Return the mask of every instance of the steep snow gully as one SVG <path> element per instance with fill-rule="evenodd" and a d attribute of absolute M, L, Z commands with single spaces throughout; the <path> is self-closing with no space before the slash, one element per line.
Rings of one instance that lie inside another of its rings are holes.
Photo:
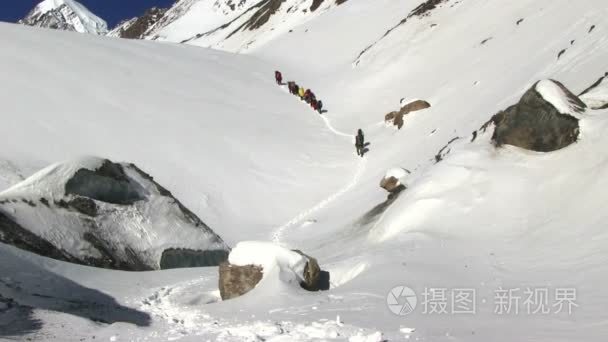
<path fill-rule="evenodd" d="M 358 162 L 355 172 L 349 183 L 314 206 L 301 212 L 289 221 L 274 230 L 272 234 L 272 242 L 279 244 L 283 244 L 283 238 L 287 230 L 292 227 L 297 225 L 313 214 L 323 209 L 328 205 L 338 199 L 356 186 L 365 170 L 366 162 L 366 158 L 362 157 Z M 335 128 L 327 116 L 320 114 L 322 115 L 318 115 L 323 121 L 327 129 L 336 135 L 342 137 L 353 139 L 353 135 L 341 131 Z M 284 85 L 280 88 L 286 88 Z"/>

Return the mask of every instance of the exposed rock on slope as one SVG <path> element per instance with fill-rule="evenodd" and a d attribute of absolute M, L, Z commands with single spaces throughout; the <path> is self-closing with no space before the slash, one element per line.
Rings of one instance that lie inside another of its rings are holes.
<path fill-rule="evenodd" d="M 390 124 L 394 124 L 398 129 L 402 128 L 404 123 L 403 119 L 405 115 L 409 114 L 410 112 L 417 111 L 429 108 L 432 106 L 428 102 L 421 100 L 416 100 L 405 105 L 398 111 L 394 111 L 385 115 L 385 121 Z"/>
<path fill-rule="evenodd" d="M 45 0 L 36 6 L 26 17 L 19 21 L 19 23 L 31 26 L 93 34 L 100 35 L 105 35 L 108 31 L 107 23 L 103 20 L 92 13 L 85 7 L 81 4 L 73 0 Z"/>
<path fill-rule="evenodd" d="M 380 187 L 389 192 L 389 196 L 403 191 L 407 187 L 403 184 L 403 180 L 410 172 L 402 168 L 392 168 L 387 171 L 385 175 L 382 179 L 380 183 Z"/>
<path fill-rule="evenodd" d="M 581 93 L 580 97 L 583 102 L 592 109 L 596 110 L 601 109 L 608 109 L 608 72 L 603 77 L 599 78 L 593 85 Z"/>
<path fill-rule="evenodd" d="M 545 80 L 537 83 L 523 95 L 519 103 L 495 115 L 490 122 L 496 126 L 492 139 L 498 146 L 507 144 L 534 151 L 547 152 L 558 150 L 576 142 L 579 134 L 578 114 L 584 112 L 586 105 L 559 82 L 551 80 Z"/>
<path fill-rule="evenodd" d="M 47 168 L 0 194 L 0 241 L 52 258 L 99 267 L 127 270 L 150 270 L 154 269 L 218 265 L 227 258 L 229 248 L 216 234 L 167 190 L 153 180 L 153 178 L 132 164 L 119 164 L 99 158 L 88 158 L 54 165 Z"/>
<path fill-rule="evenodd" d="M 107 35 L 111 36 L 130 39 L 142 39 L 152 31 L 160 20 L 168 10 L 163 8 L 153 7 L 145 12 L 143 16 L 131 19 L 120 24 Z"/>

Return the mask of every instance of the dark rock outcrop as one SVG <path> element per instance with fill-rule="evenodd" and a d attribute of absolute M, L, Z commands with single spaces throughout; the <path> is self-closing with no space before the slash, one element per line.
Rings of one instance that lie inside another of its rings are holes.
<path fill-rule="evenodd" d="M 92 200 L 88 198 L 82 197 L 76 197 L 68 202 L 67 201 L 68 206 L 85 215 L 93 217 L 97 216 L 97 211 L 98 209 L 96 203 Z"/>
<path fill-rule="evenodd" d="M 319 266 L 318 261 L 314 258 L 306 254 L 299 250 L 292 250 L 295 252 L 305 257 L 308 261 L 305 266 L 303 275 L 304 279 L 300 284 L 301 287 L 309 291 L 319 291 L 321 286 L 320 285 L 321 270 Z"/>
<path fill-rule="evenodd" d="M 312 5 L 311 3 L 310 11 L 313 12 L 320 7 L 320 5 L 325 1 L 323 0 L 313 0 Z"/>
<path fill-rule="evenodd" d="M 225 250 L 196 250 L 180 248 L 173 248 L 163 251 L 160 262 L 160 268 L 165 269 L 182 268 L 199 267 L 216 266 L 226 261 L 228 257 L 229 251 Z"/>
<path fill-rule="evenodd" d="M 68 195 L 76 195 L 86 197 L 108 203 L 125 205 L 129 205 L 144 199 L 141 195 L 143 191 L 139 185 L 131 181 L 126 175 L 121 165 L 105 160 L 101 167 L 93 171 L 84 168 L 77 171 L 75 175 L 65 184 L 65 193 Z"/>
<path fill-rule="evenodd" d="M 168 9 L 163 8 L 153 7 L 145 12 L 143 16 L 130 20 L 130 21 L 119 24 L 119 28 L 116 34 L 119 38 L 134 39 L 143 39 L 146 35 L 166 13 Z"/>
<path fill-rule="evenodd" d="M 451 151 L 451 145 L 455 142 L 462 138 L 460 137 L 454 137 L 443 147 L 441 148 L 435 156 L 435 162 L 438 163 L 442 161 Z"/>
<path fill-rule="evenodd" d="M 495 115 L 490 121 L 496 126 L 492 139 L 498 147 L 506 144 L 540 152 L 549 152 L 561 149 L 577 141 L 579 134 L 578 119 L 568 113 L 560 113 L 556 107 L 545 99 L 537 89 L 538 82 L 523 95 L 519 103 Z M 573 111 L 582 112 L 586 106 L 582 101 L 557 81 L 550 81 L 559 87 L 567 100 L 571 105 Z"/>

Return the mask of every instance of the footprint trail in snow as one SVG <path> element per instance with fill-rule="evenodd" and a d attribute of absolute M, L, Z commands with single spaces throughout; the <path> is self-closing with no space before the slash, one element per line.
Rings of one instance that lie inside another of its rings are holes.
<path fill-rule="evenodd" d="M 275 243 L 280 244 L 285 233 L 285 231 L 303 221 L 311 215 L 324 208 L 328 205 L 333 202 L 356 186 L 365 170 L 366 158 L 361 158 L 358 163 L 356 171 L 351 181 L 337 192 L 331 195 L 314 206 L 300 213 L 291 220 L 280 227 L 276 228 L 272 236 L 272 241 Z M 342 132 L 334 128 L 329 119 L 326 116 L 320 115 L 319 116 L 324 122 L 327 128 L 332 132 L 338 136 L 352 138 L 353 135 Z"/>

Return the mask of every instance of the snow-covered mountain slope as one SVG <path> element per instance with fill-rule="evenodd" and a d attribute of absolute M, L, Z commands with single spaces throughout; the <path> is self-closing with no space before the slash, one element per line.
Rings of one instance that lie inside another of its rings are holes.
<path fill-rule="evenodd" d="M 46 256 L 93 266 L 129 270 L 145 270 L 165 268 L 202 266 L 216 266 L 227 259 L 228 245 L 195 215 L 148 175 L 133 164 L 117 164 L 110 161 L 91 157 L 52 165 L 46 168 L 0 194 L 0 213 L 3 217 L 3 222 L 0 226 L 0 240 Z"/>
<path fill-rule="evenodd" d="M 137 20 L 149 22 L 144 33 L 136 38 L 148 39 L 188 44 L 230 51 L 246 52 L 261 46 L 277 37 L 290 33 L 293 29 L 338 6 L 346 1 L 334 0 L 180 0 L 165 13 L 152 21 L 146 20 L 146 14 Z M 131 20 L 124 23 L 110 33 L 111 36 L 122 37 L 120 32 L 133 25 L 135 21 Z"/>
<path fill-rule="evenodd" d="M 326 193 L 311 190 L 321 184 L 331 192 L 341 188 L 345 177 L 354 172 L 349 137 L 337 136 L 325 129 L 325 123 L 308 108 L 292 98 L 285 89 L 278 88 L 273 80 L 274 67 L 255 58 L 196 48 L 79 35 L 63 38 L 51 31 L 36 31 L 26 27 L 3 25 L 0 32 L 11 54 L 0 54 L 1 64 L 14 66 L 20 53 L 32 57 L 5 71 L 14 81 L 14 86 L 0 93 L 0 99 L 15 116 L 0 127 L 0 132 L 6 139 L 2 156 L 18 165 L 34 159 L 49 164 L 83 155 L 103 156 L 111 160 L 132 162 L 150 174 L 199 216 L 231 246 L 242 239 L 243 228 L 263 240 L 270 233 L 261 229 L 288 220 L 297 210 L 322 200 Z M 31 51 L 57 43 L 76 52 L 67 57 L 56 48 L 42 55 Z M 34 85 L 29 78 L 19 76 L 34 72 L 39 76 Z M 57 87 L 58 77 L 72 85 Z M 34 93 L 40 94 L 37 101 L 26 100 Z M 26 125 L 31 133 L 27 135 L 21 133 Z M 71 127 L 70 134 L 65 133 L 66 125 Z M 8 39 L 12 33 L 17 38 Z"/>
<path fill-rule="evenodd" d="M 210 47 L 230 51 L 243 52 L 260 46 L 282 35 L 289 34 L 290 30 L 307 22 L 336 6 L 343 1 L 283 0 L 264 0 L 256 3 L 237 17 L 210 30 L 197 32 L 181 42 L 201 46 Z"/>
<path fill-rule="evenodd" d="M 8 25 L 0 25 L 0 36 L 17 56 L 31 56 L 27 61 L 0 53 L 3 70 L 13 82 L 0 97 L 13 117 L 0 127 L 5 158 L 18 164 L 28 160 L 60 160 L 84 153 L 103 155 L 116 160 L 130 160 L 154 174 L 230 243 L 242 240 L 272 240 L 287 247 L 304 250 L 330 273 L 332 288 L 327 292 L 311 293 L 275 282 L 258 287 L 244 296 L 222 303 L 218 298 L 216 269 L 176 270 L 137 274 L 91 269 L 49 260 L 0 245 L 3 274 L 8 274 L 0 294 L 28 306 L 46 326 L 28 329 L 67 340 L 91 337 L 120 340 L 307 341 L 400 341 L 405 339 L 427 341 L 603 341 L 608 331 L 605 309 L 608 299 L 602 288 L 606 275 L 604 192 L 606 111 L 590 109 L 580 114 L 580 141 L 554 153 L 532 152 L 508 146 L 494 147 L 490 128 L 471 142 L 472 135 L 497 112 L 511 106 L 540 79 L 557 79 L 577 95 L 605 74 L 608 55 L 603 1 L 530 0 L 507 2 L 496 0 L 445 1 L 418 17 L 418 1 L 350 0 L 260 45 L 249 55 L 234 55 L 192 47 L 39 32 Z M 57 284 L 42 281 L 46 270 L 73 283 L 112 296 L 117 304 L 150 316 L 149 326 L 126 325 L 107 318 L 107 324 L 91 324 L 97 310 L 70 316 L 47 308 L 58 299 L 34 296 L 36 282 L 45 285 L 43 295 L 51 297 Z M 328 111 L 320 116 L 273 82 L 273 70 L 316 92 Z M 401 98 L 427 100 L 432 108 L 408 114 L 401 131 L 384 124 L 384 115 L 399 108 Z M 402 181 L 408 188 L 390 201 L 377 183 L 394 166 L 411 171 Z M 392 289 L 409 286 L 418 296 L 418 305 L 410 315 L 396 315 Z M 452 312 L 454 289 L 475 290 L 475 313 Z M 361 127 L 370 143 L 365 159 L 355 156 L 352 135 Z M 576 297 L 572 313 L 559 307 L 560 289 Z M 22 271 L 29 262 L 45 270 L 41 277 Z M 73 52 L 67 57 L 48 47 L 63 45 Z M 80 327 L 78 337 L 65 332 L 60 325 Z M 511 310 L 504 307 L 504 290 L 509 291 Z M 593 103 L 603 101 L 598 85 Z M 443 161 L 436 163 L 436 154 L 444 147 Z M 542 297 L 528 298 L 528 289 Z"/>
<path fill-rule="evenodd" d="M 153 15 L 150 15 L 150 11 L 140 17 L 131 19 L 120 24 L 107 35 L 115 37 L 132 38 L 128 31 L 133 27 L 134 23 L 139 21 L 141 26 L 145 26 L 145 30 L 135 38 L 146 39 L 156 39 L 174 42 L 179 42 L 192 37 L 200 32 L 206 32 L 224 24 L 230 21 L 241 14 L 256 3 L 254 0 L 179 0 L 172 7 L 166 10 L 161 14 L 156 11 L 152 11 Z"/>
<path fill-rule="evenodd" d="M 45 0 L 40 3 L 24 18 L 18 22 L 30 26 L 78 32 L 99 35 L 104 35 L 108 33 L 108 27 L 106 22 L 102 19 L 98 17 L 77 1 L 73 0 Z"/>

